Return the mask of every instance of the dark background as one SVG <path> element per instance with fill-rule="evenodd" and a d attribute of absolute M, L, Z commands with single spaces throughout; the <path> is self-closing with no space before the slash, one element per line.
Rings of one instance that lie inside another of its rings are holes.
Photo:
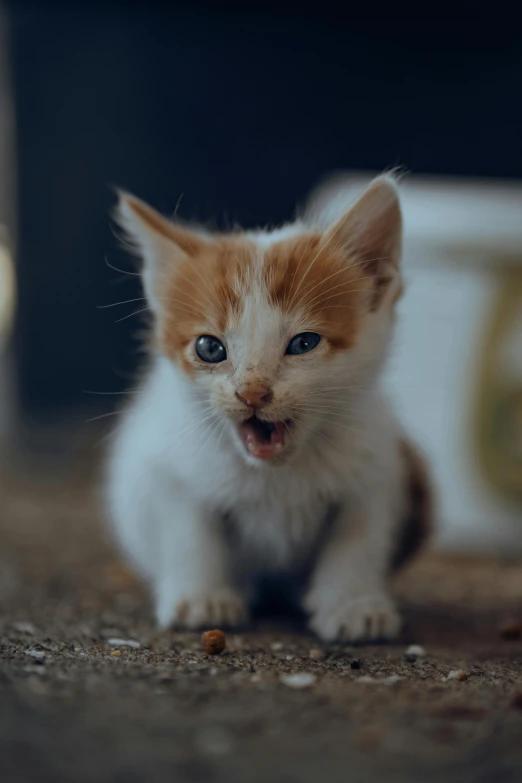
<path fill-rule="evenodd" d="M 248 6 L 202 3 L 42 3 L 11 2 L 9 44 L 17 127 L 18 227 L 17 267 L 19 296 L 14 348 L 20 406 L 26 416 L 48 418 L 76 406 L 104 405 L 108 398 L 85 395 L 85 390 L 105 392 L 128 388 L 137 357 L 135 335 L 139 317 L 114 322 L 143 305 L 139 303 L 103 310 L 96 306 L 141 296 L 136 277 L 123 277 L 106 266 L 103 259 L 120 268 L 132 269 L 111 232 L 107 215 L 114 198 L 108 185 L 120 184 L 166 212 L 173 211 L 182 193 L 181 216 L 252 225 L 291 219 L 295 205 L 325 173 L 338 168 L 378 170 L 398 163 L 415 172 L 503 178 L 522 177 L 522 29 L 518 24 L 482 16 L 477 7 L 446 17 L 378 13 L 358 16 L 328 7 Z"/>

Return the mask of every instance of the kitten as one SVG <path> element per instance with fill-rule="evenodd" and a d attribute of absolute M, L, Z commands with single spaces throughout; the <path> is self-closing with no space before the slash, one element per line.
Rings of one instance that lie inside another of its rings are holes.
<path fill-rule="evenodd" d="M 324 640 L 364 641 L 398 635 L 401 620 L 387 589 L 388 575 L 421 544 L 430 521 L 430 495 L 422 462 L 403 437 L 380 390 L 379 379 L 392 337 L 395 304 L 402 290 L 400 267 L 402 223 L 397 188 L 391 176 L 376 178 L 356 203 L 332 222 L 324 225 L 318 216 L 276 230 L 213 235 L 166 219 L 133 196 L 121 194 L 118 212 L 120 225 L 143 260 L 143 285 L 155 324 L 151 364 L 143 384 L 116 432 L 108 466 L 107 498 L 115 535 L 132 564 L 151 586 L 158 623 L 183 628 L 244 624 L 263 578 L 281 576 L 297 589 L 297 599 L 309 616 L 310 628 Z"/>

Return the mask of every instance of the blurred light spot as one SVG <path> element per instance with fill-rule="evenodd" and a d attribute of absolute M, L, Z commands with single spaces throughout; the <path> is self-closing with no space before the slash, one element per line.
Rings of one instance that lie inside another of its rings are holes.
<path fill-rule="evenodd" d="M 11 329 L 13 320 L 15 303 L 15 278 L 13 261 L 11 251 L 4 245 L 0 243 L 0 350 L 6 342 Z"/>

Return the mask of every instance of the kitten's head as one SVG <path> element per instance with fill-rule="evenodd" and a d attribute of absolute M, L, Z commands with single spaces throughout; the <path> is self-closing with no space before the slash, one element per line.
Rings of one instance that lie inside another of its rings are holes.
<path fill-rule="evenodd" d="M 349 414 L 354 399 L 370 389 L 385 358 L 392 328 L 394 304 L 401 292 L 399 261 L 401 241 L 401 215 L 395 183 L 385 176 L 374 180 L 359 200 L 327 227 L 300 222 L 275 232 L 212 234 L 190 229 L 166 219 L 132 195 L 120 195 L 119 220 L 143 259 L 144 290 L 155 317 L 158 350 L 183 370 L 211 411 L 227 419 L 233 440 L 249 462 L 272 461 L 282 463 L 318 433 L 329 440 L 337 429 L 349 427 Z"/>

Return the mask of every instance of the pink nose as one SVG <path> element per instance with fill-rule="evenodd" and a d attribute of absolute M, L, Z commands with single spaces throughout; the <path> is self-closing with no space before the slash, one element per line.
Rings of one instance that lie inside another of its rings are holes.
<path fill-rule="evenodd" d="M 257 388 L 244 388 L 236 392 L 236 397 L 248 407 L 255 408 L 263 408 L 271 402 L 273 398 L 273 393 L 265 387 L 259 387 Z"/>

